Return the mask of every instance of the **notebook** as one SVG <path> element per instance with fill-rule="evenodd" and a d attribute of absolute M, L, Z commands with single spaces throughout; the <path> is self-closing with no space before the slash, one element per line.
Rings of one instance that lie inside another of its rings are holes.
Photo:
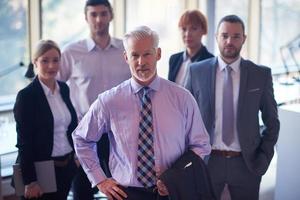
<path fill-rule="evenodd" d="M 54 162 L 53 160 L 50 160 L 46 161 L 42 161 L 36 162 L 34 163 L 37 177 L 37 181 L 43 192 L 46 193 L 56 192 L 57 190 L 56 180 L 55 175 Z M 13 175 L 15 187 L 16 195 L 20 196 L 24 195 L 24 191 L 25 189 L 22 176 L 22 172 L 19 164 L 14 164 L 13 167 Z"/>

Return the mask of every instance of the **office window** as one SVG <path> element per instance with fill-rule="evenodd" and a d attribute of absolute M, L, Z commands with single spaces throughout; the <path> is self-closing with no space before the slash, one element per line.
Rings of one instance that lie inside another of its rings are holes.
<path fill-rule="evenodd" d="M 85 38 L 89 36 L 89 29 L 87 24 L 85 20 L 84 9 L 85 4 L 86 0 L 66 0 L 62 1 L 50 0 L 42 0 L 42 38 L 47 39 L 51 39 L 55 41 L 62 47 L 70 42 Z M 113 29 L 112 23 L 110 27 L 110 33 Z M 113 6 L 112 2 L 110 1 L 112 6 Z"/>
<path fill-rule="evenodd" d="M 298 71 L 300 68 L 299 63 L 300 65 L 300 28 L 300 4 L 299 0 L 262 0 L 261 5 L 262 12 L 261 25 L 261 39 L 260 46 L 261 50 L 260 57 L 260 63 L 264 64 L 268 66 L 272 67 L 273 73 L 281 73 L 286 72 L 286 68 L 292 71 Z"/>
<path fill-rule="evenodd" d="M 227 1 L 221 0 L 216 0 L 215 3 L 215 29 L 216 30 L 218 24 L 221 18 L 225 17 L 223 16 L 234 14 L 240 17 L 243 21 L 245 25 L 246 33 L 247 35 L 248 29 L 247 31 L 248 11 L 248 0 L 242 0 L 238 1 L 232 0 L 225 0 Z M 247 54 L 246 49 L 247 51 L 246 45 L 245 43 L 241 53 L 244 58 Z M 215 55 L 218 55 L 219 53 L 217 44 L 215 41 Z"/>
<path fill-rule="evenodd" d="M 86 0 L 66 0 L 62 1 L 50 0 L 42 0 L 42 39 L 51 39 L 57 42 L 61 47 L 66 44 L 72 41 L 87 37 L 89 33 L 89 30 L 86 24 L 84 13 L 84 6 Z"/>
<path fill-rule="evenodd" d="M 140 0 L 126 0 L 126 31 L 130 30 L 134 27 L 144 25 L 148 26 L 153 29 L 159 34 L 160 40 L 160 46 L 162 49 L 162 57 L 158 64 L 158 72 L 161 76 L 166 78 L 168 73 L 168 62 L 170 55 L 184 49 L 183 48 L 181 38 L 179 33 L 178 25 L 178 21 L 184 9 L 184 1 L 180 0 Z"/>
<path fill-rule="evenodd" d="M 0 106 L 1 104 L 1 97 L 10 95 L 14 95 L 26 84 L 26 80 L 23 75 L 24 75 L 26 68 L 21 66 L 28 64 L 29 58 L 27 46 L 27 24 L 26 20 L 27 10 L 27 1 L 11 0 L 0 0 L 0 22 L 1 26 L 0 33 L 1 40 L 0 41 L 0 86 Z"/>
<path fill-rule="evenodd" d="M 220 19 L 226 15 L 234 14 L 240 17 L 244 22 L 245 23 L 247 22 L 248 14 L 248 0 L 243 0 L 239 1 L 231 0 L 223 1 L 225 0 L 216 0 L 216 22 L 216 26 Z"/>
<path fill-rule="evenodd" d="M 9 176 L 12 172 L 11 164 L 15 161 L 16 154 L 10 154 L 8 153 L 16 151 L 16 137 L 15 124 L 12 112 L 12 108 L 14 103 L 17 92 L 28 84 L 30 82 L 24 76 L 27 67 L 23 67 L 29 63 L 29 57 L 27 35 L 27 1 L 13 0 L 0 0 L 0 22 L 1 26 L 0 33 L 1 40 L 0 41 L 0 105 L 0 148 L 1 170 L 1 176 Z"/>

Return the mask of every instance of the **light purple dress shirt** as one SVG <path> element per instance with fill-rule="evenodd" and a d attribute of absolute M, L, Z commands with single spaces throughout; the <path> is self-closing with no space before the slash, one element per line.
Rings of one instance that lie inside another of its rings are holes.
<path fill-rule="evenodd" d="M 99 94 L 113 87 L 130 78 L 131 76 L 129 68 L 123 56 L 124 48 L 121 40 L 112 37 L 108 46 L 104 49 L 98 47 L 92 39 L 88 37 L 88 39 L 81 40 L 70 44 L 65 47 L 62 52 L 61 66 L 57 79 L 67 82 L 70 88 L 70 97 L 79 119 L 81 119 L 88 110 L 90 106 L 96 99 Z"/>
<path fill-rule="evenodd" d="M 106 178 L 100 166 L 96 151 L 96 143 L 100 138 L 102 134 L 108 132 L 111 143 L 109 165 L 113 178 L 122 185 L 129 186 L 143 187 L 137 180 L 136 174 L 137 164 L 138 133 L 140 108 L 141 103 L 139 97 L 142 86 L 133 80 L 135 79 L 129 79 L 116 87 L 99 95 L 98 99 L 93 103 L 89 110 L 73 133 L 73 138 L 76 151 L 80 161 L 93 187 L 102 181 Z M 152 103 L 154 138 L 155 169 L 158 176 L 172 165 L 174 161 L 180 157 L 189 148 L 202 157 L 209 154 L 211 149 L 209 138 L 201 117 L 199 109 L 196 102 L 192 96 L 188 91 L 174 83 L 157 76 L 153 82 L 148 86 L 151 88 L 150 95 Z"/>

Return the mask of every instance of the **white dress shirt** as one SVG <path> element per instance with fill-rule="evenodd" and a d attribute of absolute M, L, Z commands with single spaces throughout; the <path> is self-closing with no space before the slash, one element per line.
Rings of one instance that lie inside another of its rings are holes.
<path fill-rule="evenodd" d="M 191 64 L 191 60 L 188 56 L 186 50 L 183 54 L 183 61 L 181 65 L 177 75 L 176 78 L 175 82 L 180 85 L 183 86 L 186 84 L 188 69 L 189 71 L 189 65 Z"/>
<path fill-rule="evenodd" d="M 56 83 L 55 89 L 53 93 L 52 92 L 43 82 L 39 80 L 41 84 L 46 97 L 48 102 L 53 116 L 54 140 L 53 144 L 53 148 L 51 156 L 54 157 L 62 156 L 73 151 L 73 150 L 69 142 L 67 137 L 67 133 L 68 127 L 71 122 L 71 116 L 70 112 L 62 98 L 60 92 L 60 88 L 57 82 Z"/>
<path fill-rule="evenodd" d="M 124 48 L 121 40 L 115 38 L 111 38 L 110 42 L 105 49 L 99 48 L 91 38 L 87 38 L 68 45 L 62 50 L 61 67 L 58 76 L 58 80 L 66 81 L 70 88 L 70 97 L 77 114 L 79 121 L 87 111 L 90 106 L 96 99 L 99 94 L 115 86 L 131 77 L 129 67 L 125 61 L 123 56 Z"/>
<path fill-rule="evenodd" d="M 230 64 L 225 63 L 219 55 L 218 57 L 218 66 L 216 72 L 216 76 L 215 99 L 215 133 L 214 133 L 212 149 L 222 150 L 241 151 L 241 150 L 238 138 L 236 122 L 237 116 L 237 109 L 239 92 L 240 80 L 240 69 L 241 57 L 237 59 L 237 60 Z M 232 69 L 231 76 L 232 76 L 233 88 L 233 101 L 234 117 L 234 139 L 233 143 L 229 146 L 228 146 L 223 142 L 222 137 L 222 126 L 223 106 L 222 104 L 223 100 L 223 86 L 225 74 L 225 68 L 228 64 Z"/>

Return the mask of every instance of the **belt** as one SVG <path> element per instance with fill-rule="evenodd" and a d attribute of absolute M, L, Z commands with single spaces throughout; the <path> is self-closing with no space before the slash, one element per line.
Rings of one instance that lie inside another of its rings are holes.
<path fill-rule="evenodd" d="M 158 193 L 157 186 L 155 185 L 153 186 L 148 188 L 142 187 L 126 186 L 128 187 L 120 186 L 120 187 L 126 191 L 127 190 L 137 191 L 141 192 L 145 192 L 157 194 Z"/>
<path fill-rule="evenodd" d="M 216 150 L 212 150 L 211 153 L 211 155 L 221 156 L 224 157 L 229 158 L 241 156 L 241 152 L 231 151 Z"/>
<path fill-rule="evenodd" d="M 69 161 L 73 159 L 73 152 L 67 154 L 66 155 L 57 157 L 53 157 L 54 163 L 55 166 L 58 167 L 64 167 L 68 165 Z"/>

